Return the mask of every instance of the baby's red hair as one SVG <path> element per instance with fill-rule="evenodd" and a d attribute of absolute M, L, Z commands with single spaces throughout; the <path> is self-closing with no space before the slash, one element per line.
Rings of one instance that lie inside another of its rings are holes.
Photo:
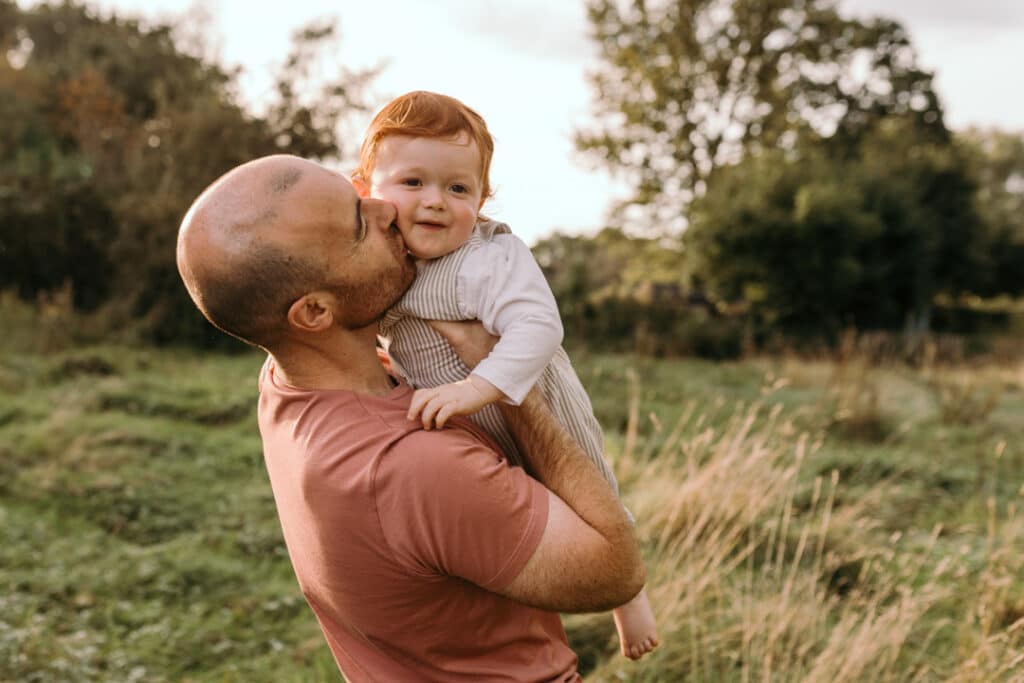
<path fill-rule="evenodd" d="M 358 168 L 353 172 L 353 179 L 368 183 L 374 167 L 380 142 L 389 135 L 447 139 L 454 139 L 465 132 L 476 144 L 481 156 L 481 201 L 493 195 L 489 180 L 489 170 L 493 154 L 493 140 L 482 117 L 476 112 L 455 98 L 427 91 L 412 91 L 391 101 L 374 117 L 368 129 L 360 151 Z"/>

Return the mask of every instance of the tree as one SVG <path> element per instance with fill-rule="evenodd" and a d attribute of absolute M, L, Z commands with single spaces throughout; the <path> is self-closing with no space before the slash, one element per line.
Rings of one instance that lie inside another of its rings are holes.
<path fill-rule="evenodd" d="M 841 16 L 831 0 L 587 0 L 592 35 L 600 49 L 602 64 L 589 76 L 595 93 L 593 122 L 577 131 L 576 146 L 599 164 L 625 177 L 634 194 L 616 210 L 634 223 L 677 232 L 686 226 L 686 206 L 705 190 L 716 168 L 738 162 L 746 152 L 767 149 L 793 150 L 800 139 L 832 138 L 834 154 L 851 153 L 879 119 L 891 116 L 908 118 L 934 142 L 948 139 L 931 74 L 919 67 L 907 33 L 899 23 L 881 18 L 866 22 Z"/>
<path fill-rule="evenodd" d="M 957 136 L 957 141 L 978 183 L 977 205 L 991 232 L 992 260 L 992 276 L 989 288 L 977 293 L 985 295 L 1005 294 L 1015 296 L 1024 295 L 1024 134 L 995 130 L 971 129 Z"/>
<path fill-rule="evenodd" d="M 676 351 L 669 348 L 675 322 L 687 307 L 680 265 L 682 258 L 677 244 L 651 238 L 632 237 L 619 229 L 606 228 L 593 236 L 555 234 L 538 242 L 532 249 L 548 280 L 559 306 L 568 339 L 574 343 L 583 343 L 595 347 L 633 349 L 638 330 L 663 337 L 662 351 Z"/>
<path fill-rule="evenodd" d="M 799 160 L 789 159 L 782 151 L 765 151 L 716 173 L 707 193 L 692 205 L 692 223 L 682 238 L 692 267 L 716 300 L 745 303 L 761 326 L 804 335 L 832 337 L 844 327 L 928 329 L 934 297 L 942 292 L 953 297 L 986 288 L 991 271 L 989 234 L 974 205 L 975 183 L 963 158 L 952 145 L 915 140 L 915 128 L 904 120 L 884 121 L 860 142 L 855 159 L 835 159 L 828 148 L 804 149 Z"/>
<path fill-rule="evenodd" d="M 202 321 L 180 283 L 173 260 L 177 226 L 189 204 L 205 186 L 233 166 L 258 156 L 281 151 L 320 159 L 338 158 L 353 149 L 341 144 L 338 128 L 349 116 L 368 110 L 363 91 L 376 72 L 339 70 L 336 77 L 322 82 L 311 77 L 313 65 L 337 37 L 333 22 L 319 22 L 295 33 L 292 51 L 276 78 L 277 88 L 263 116 L 247 111 L 236 98 L 236 72 L 180 48 L 174 24 L 146 25 L 136 20 L 103 15 L 74 2 L 21 9 L 10 0 L 0 0 L 0 266 L 0 286 L 15 286 L 25 297 L 70 282 L 76 305 L 87 308 L 102 305 L 113 322 L 139 324 L 152 339 L 219 343 L 221 339 Z"/>

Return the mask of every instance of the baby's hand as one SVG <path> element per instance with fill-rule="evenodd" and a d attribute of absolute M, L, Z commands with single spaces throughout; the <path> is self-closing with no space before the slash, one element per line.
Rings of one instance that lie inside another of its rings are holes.
<path fill-rule="evenodd" d="M 415 391 L 409 407 L 408 419 L 413 420 L 420 416 L 425 429 L 430 430 L 435 426 L 441 429 L 451 416 L 472 414 L 487 405 L 504 397 L 503 393 L 488 381 L 476 375 L 472 375 L 461 381 L 427 389 L 422 389 Z"/>

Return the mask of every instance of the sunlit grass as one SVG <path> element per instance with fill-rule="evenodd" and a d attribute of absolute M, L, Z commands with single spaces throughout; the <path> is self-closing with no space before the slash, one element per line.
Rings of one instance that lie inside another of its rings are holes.
<path fill-rule="evenodd" d="M 1024 489 L 1024 363 L 911 367 L 852 359 L 761 358 L 727 364 L 574 353 L 574 363 L 593 397 L 626 502 L 637 519 L 664 645 L 637 664 L 618 656 L 609 615 L 567 616 L 567 631 L 589 681 L 1024 681 Z M 233 356 L 95 347 L 59 352 L 10 351 L 0 363 L 0 681 L 337 681 L 340 677 L 290 571 L 263 466 L 254 418 L 258 354 Z M 961 390 L 960 400 L 946 399 L 945 385 Z"/>

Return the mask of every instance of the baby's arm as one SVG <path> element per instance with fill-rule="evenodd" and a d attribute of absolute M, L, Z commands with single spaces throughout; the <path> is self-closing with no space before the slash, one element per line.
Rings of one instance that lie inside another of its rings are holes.
<path fill-rule="evenodd" d="M 450 416 L 470 414 L 499 399 L 514 404 L 520 403 L 548 364 L 562 341 L 563 329 L 554 297 L 540 269 L 526 245 L 512 234 L 499 234 L 467 256 L 458 274 L 459 310 L 468 319 L 479 319 L 490 333 L 500 337 L 492 352 L 474 368 L 472 374 L 463 381 L 417 391 L 410 406 L 410 420 L 420 416 L 425 428 L 441 427 Z"/>

